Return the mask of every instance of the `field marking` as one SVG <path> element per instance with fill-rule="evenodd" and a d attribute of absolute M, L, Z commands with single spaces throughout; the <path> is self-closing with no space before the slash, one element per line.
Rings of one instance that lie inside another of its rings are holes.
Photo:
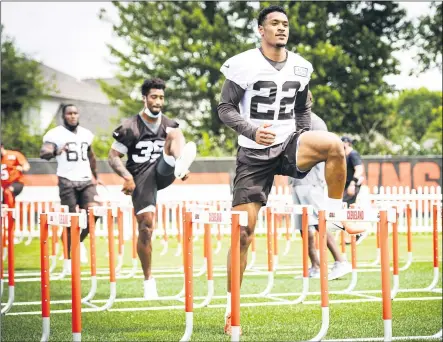
<path fill-rule="evenodd" d="M 106 310 L 110 312 L 124 312 L 147 311 L 156 311 L 180 309 L 184 310 L 184 304 L 179 306 L 146 307 L 128 308 L 117 308 Z M 335 300 L 329 300 L 329 304 L 348 304 L 353 303 L 376 302 L 381 302 L 382 298 L 378 298 L 374 299 L 357 299 Z M 295 305 L 290 302 L 282 302 L 277 302 L 246 303 L 240 303 L 240 307 L 274 306 L 289 305 Z M 412 297 L 408 298 L 396 298 L 395 301 L 427 301 L 442 300 L 442 297 Z M 33 311 L 31 312 L 15 312 L 7 313 L 6 316 L 35 315 L 41 315 L 41 311 Z M 51 310 L 51 314 L 73 313 L 71 309 L 65 310 Z M 313 301 L 304 301 L 302 305 L 320 305 L 321 301 L 317 300 Z M 209 308 L 225 308 L 226 304 L 211 304 L 206 307 Z M 96 312 L 96 309 L 82 308 L 82 313 Z"/>

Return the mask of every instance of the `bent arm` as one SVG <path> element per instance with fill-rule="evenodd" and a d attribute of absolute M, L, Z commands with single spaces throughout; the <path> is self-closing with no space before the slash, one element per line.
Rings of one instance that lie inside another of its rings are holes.
<path fill-rule="evenodd" d="M 88 149 L 88 157 L 90 164 L 91 171 L 95 179 L 97 179 L 98 175 L 97 174 L 97 163 L 95 154 L 93 151 L 91 146 L 89 146 Z"/>
<path fill-rule="evenodd" d="M 129 179 L 133 177 L 132 176 L 128 170 L 126 168 L 121 159 L 124 155 L 124 154 L 112 148 L 111 148 L 108 155 L 108 162 L 112 169 L 121 177 L 125 179 Z"/>
<path fill-rule="evenodd" d="M 309 85 L 306 85 L 304 89 L 301 93 L 297 94 L 294 107 L 294 111 L 296 123 L 296 132 L 300 131 L 301 129 L 305 129 L 310 130 L 311 126 L 311 106 L 312 104 L 308 95 L 309 89 Z"/>
<path fill-rule="evenodd" d="M 48 142 L 45 142 L 42 146 L 40 152 L 40 158 L 47 160 L 49 160 L 56 156 L 56 152 L 57 148 L 56 144 Z"/>
<path fill-rule="evenodd" d="M 242 88 L 234 82 L 229 80 L 226 80 L 223 85 L 219 104 L 217 108 L 220 120 L 229 127 L 237 132 L 237 133 L 255 141 L 255 137 L 258 127 L 256 127 L 247 121 L 240 115 L 238 106 L 245 92 L 243 88 Z"/>

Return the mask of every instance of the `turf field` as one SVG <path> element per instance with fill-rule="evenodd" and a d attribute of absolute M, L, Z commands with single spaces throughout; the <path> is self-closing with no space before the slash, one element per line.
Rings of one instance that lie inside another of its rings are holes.
<path fill-rule="evenodd" d="M 134 301 L 115 302 L 111 310 L 104 312 L 82 313 L 82 339 L 86 341 L 178 341 L 183 334 L 185 326 L 183 303 L 177 301 L 142 301 L 143 281 L 140 270 L 135 278 L 117 280 L 117 299 L 134 297 Z M 313 338 L 320 330 L 321 314 L 318 294 L 309 295 L 303 304 L 285 305 L 284 299 L 295 299 L 298 295 L 284 296 L 284 293 L 296 293 L 302 290 L 301 271 L 301 240 L 292 242 L 291 251 L 286 257 L 280 255 L 280 265 L 296 267 L 277 272 L 272 293 L 278 299 L 242 298 L 241 303 L 255 303 L 256 306 L 241 307 L 242 340 L 261 341 L 299 341 Z M 369 293 L 358 296 L 330 294 L 330 325 L 326 339 L 335 339 L 383 336 L 382 310 L 379 293 Z M 442 292 L 400 292 L 392 303 L 393 336 L 412 336 L 433 335 L 442 328 Z M 207 308 L 195 309 L 193 341 L 227 341 L 231 339 L 223 334 L 223 323 L 226 289 L 226 280 L 224 267 L 229 237 L 224 237 L 222 251 L 214 257 L 215 297 Z M 19 312 L 35 312 L 41 310 L 40 305 L 16 305 L 7 314 L 1 317 L 1 341 L 39 341 L 41 334 L 41 314 L 12 315 Z M 427 287 L 431 282 L 433 275 L 431 234 L 418 234 L 413 237 L 414 261 L 409 269 L 400 273 L 400 289 L 415 289 Z M 155 240 L 153 262 L 159 296 L 178 295 L 184 282 L 178 271 L 182 258 L 174 256 L 178 244 L 171 238 L 169 251 L 165 256 L 158 256 L 162 248 L 159 240 Z M 15 246 L 17 280 L 24 271 L 40 271 L 39 241 L 34 240 L 30 246 L 20 244 Z M 71 341 L 71 315 L 67 313 L 51 313 L 51 341 Z M 40 282 L 36 279 L 32 282 L 16 282 L 16 302 L 40 301 Z M 241 294 L 261 293 L 266 287 L 268 274 L 255 271 L 246 273 Z M 380 272 L 359 272 L 356 291 L 381 289 Z M 369 236 L 357 249 L 359 264 L 374 262 L 376 253 L 374 236 Z M 51 301 L 70 299 L 70 283 L 69 279 L 51 282 Z M 95 305 L 103 305 L 109 294 L 109 282 L 106 274 L 99 274 L 98 286 Z M 107 267 L 106 240 L 97 238 L 97 268 L 102 269 Z M 260 236 L 257 240 L 257 266 L 264 272 L 266 263 L 265 239 Z M 203 261 L 202 238 L 194 244 L 194 272 L 199 270 Z M 343 290 L 350 284 L 351 274 L 341 279 L 328 282 L 330 291 Z M 203 297 L 206 293 L 206 277 L 195 278 L 195 297 Z M 399 235 L 400 267 L 406 262 L 406 235 Z M 84 266 L 85 275 L 82 281 L 82 296 L 89 292 L 88 266 Z M 125 271 L 130 269 L 130 242 L 126 242 Z M 310 291 L 319 292 L 319 280 L 310 279 Z M 51 304 L 51 311 L 69 308 L 69 304 Z M 7 300 L 8 291 L 6 283 L 2 303 Z M 282 240 L 279 247 L 282 253 L 286 242 Z M 61 271 L 61 261 L 58 261 L 57 273 Z M 265 302 L 271 302 L 277 305 L 259 305 Z M 200 303 L 203 298 L 196 298 L 194 303 Z M 436 287 L 442 288 L 441 280 Z M 439 248 L 441 261 L 441 244 Z"/>

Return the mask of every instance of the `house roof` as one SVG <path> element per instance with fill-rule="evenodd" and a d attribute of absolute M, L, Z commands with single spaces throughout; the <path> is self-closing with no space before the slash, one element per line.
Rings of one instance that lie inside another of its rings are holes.
<path fill-rule="evenodd" d="M 80 115 L 80 124 L 84 127 L 90 130 L 95 134 L 106 133 L 116 127 L 116 121 L 118 117 L 118 108 L 110 105 L 110 101 L 102 90 L 96 79 L 89 79 L 79 80 L 74 77 L 40 63 L 41 72 L 45 80 L 55 86 L 55 90 L 50 90 L 48 95 L 61 104 L 73 103 L 77 107 Z M 62 124 L 61 107 L 59 107 L 53 118 L 57 124 Z M 118 84 L 118 80 L 110 78 L 102 80 L 111 84 Z"/>
<path fill-rule="evenodd" d="M 109 104 L 109 100 L 99 87 L 97 82 L 93 83 L 91 78 L 87 81 L 79 80 L 74 77 L 40 63 L 40 69 L 45 80 L 50 83 L 55 83 L 55 90 L 51 90 L 49 93 L 50 96 L 57 97 L 63 99 L 75 100 L 80 101 L 85 101 L 93 103 Z"/>

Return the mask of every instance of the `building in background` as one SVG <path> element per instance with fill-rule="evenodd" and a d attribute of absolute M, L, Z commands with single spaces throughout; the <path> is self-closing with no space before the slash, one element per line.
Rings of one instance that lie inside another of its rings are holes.
<path fill-rule="evenodd" d="M 62 123 L 61 114 L 61 109 L 64 104 L 72 103 L 76 105 L 80 114 L 80 121 L 82 126 L 90 130 L 96 135 L 111 131 L 115 125 L 112 120 L 117 118 L 118 112 L 117 107 L 112 106 L 106 95 L 101 89 L 97 79 L 91 79 L 79 80 L 71 76 L 42 64 L 40 64 L 42 74 L 46 82 L 53 85 L 47 97 L 41 101 L 39 108 L 31 110 L 28 114 L 27 119 L 34 134 L 41 134 L 45 132 L 51 123 L 58 125 Z M 113 85 L 119 82 L 115 79 L 105 79 L 104 81 Z"/>

